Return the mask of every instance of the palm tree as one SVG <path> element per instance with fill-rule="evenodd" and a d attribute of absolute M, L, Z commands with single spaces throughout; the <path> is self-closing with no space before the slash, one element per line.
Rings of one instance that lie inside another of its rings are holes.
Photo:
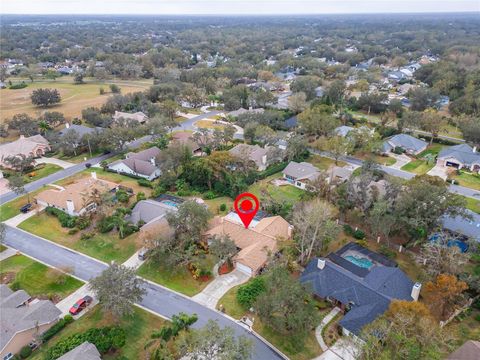
<path fill-rule="evenodd" d="M 44 120 L 43 120 L 39 122 L 38 126 L 41 134 L 44 135 L 50 128 L 49 124 Z"/>

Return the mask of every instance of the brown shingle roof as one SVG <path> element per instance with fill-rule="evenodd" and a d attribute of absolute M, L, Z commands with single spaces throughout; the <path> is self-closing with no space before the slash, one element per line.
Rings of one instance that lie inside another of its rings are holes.
<path fill-rule="evenodd" d="M 249 267 L 256 273 L 264 266 L 268 259 L 268 252 L 276 252 L 277 248 L 277 241 L 280 237 L 285 239 L 289 238 L 289 223 L 280 216 L 273 216 L 275 217 L 262 218 L 255 227 L 246 229 L 243 225 L 234 222 L 226 218 L 218 225 L 207 232 L 207 236 L 215 236 L 228 235 L 235 243 L 237 247 L 242 250 L 236 255 L 234 260 L 243 264 Z"/>

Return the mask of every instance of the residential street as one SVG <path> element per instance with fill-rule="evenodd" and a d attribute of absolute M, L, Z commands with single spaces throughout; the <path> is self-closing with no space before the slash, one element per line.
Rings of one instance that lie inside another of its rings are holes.
<path fill-rule="evenodd" d="M 168 318 L 180 312 L 190 313 L 196 313 L 200 319 L 193 327 L 199 328 L 206 324 L 209 319 L 215 320 L 222 326 L 228 326 L 233 328 L 236 334 L 248 336 L 254 343 L 254 354 L 253 359 L 266 360 L 283 358 L 258 338 L 234 321 L 177 293 L 155 284 L 148 282 L 146 286 L 147 293 L 140 305 L 149 310 Z M 5 245 L 16 249 L 48 265 L 60 268 L 68 267 L 72 268 L 72 274 L 81 279 L 87 281 L 101 273 L 108 266 L 106 264 L 53 243 L 21 230 L 7 226 Z"/>

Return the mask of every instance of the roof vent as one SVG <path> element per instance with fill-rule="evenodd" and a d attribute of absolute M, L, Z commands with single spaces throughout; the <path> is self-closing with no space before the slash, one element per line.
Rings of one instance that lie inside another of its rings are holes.
<path fill-rule="evenodd" d="M 325 267 L 326 262 L 325 259 L 318 259 L 317 266 L 320 270 L 323 270 Z"/>

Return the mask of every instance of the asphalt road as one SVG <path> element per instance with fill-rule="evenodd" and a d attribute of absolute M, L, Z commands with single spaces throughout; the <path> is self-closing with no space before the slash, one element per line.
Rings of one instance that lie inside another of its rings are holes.
<path fill-rule="evenodd" d="M 204 326 L 210 319 L 218 322 L 221 327 L 230 326 L 237 336 L 244 335 L 253 341 L 254 347 L 254 359 L 262 360 L 279 359 L 284 359 L 267 345 L 240 325 L 219 313 L 165 288 L 148 282 L 145 286 L 147 293 L 140 304 L 147 309 L 169 318 L 173 315 L 181 312 L 198 315 L 198 321 L 193 326 L 197 328 Z M 60 268 L 72 268 L 72 274 L 85 281 L 99 275 L 103 270 L 107 268 L 107 264 L 78 253 L 21 230 L 7 226 L 5 244 L 48 265 Z"/>

